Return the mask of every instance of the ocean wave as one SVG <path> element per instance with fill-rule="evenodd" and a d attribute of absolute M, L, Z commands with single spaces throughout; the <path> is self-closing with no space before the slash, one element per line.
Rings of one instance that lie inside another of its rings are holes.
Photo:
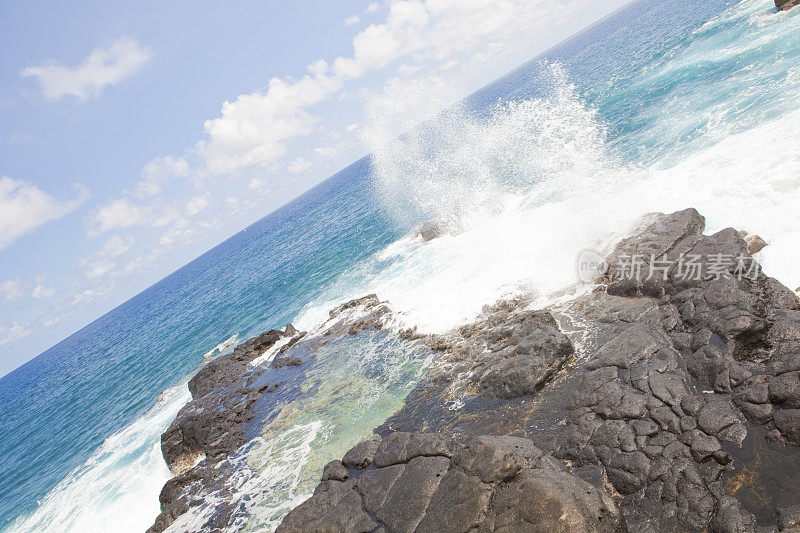
<path fill-rule="evenodd" d="M 160 510 L 157 496 L 163 485 L 171 476 L 162 456 L 159 437 L 190 397 L 186 382 L 165 390 L 150 410 L 125 428 L 109 437 L 85 463 L 73 471 L 39 502 L 37 508 L 30 515 L 18 518 L 11 526 L 11 530 L 21 533 L 61 533 L 67 531 L 105 533 L 109 531 L 140 533 L 150 526 Z"/>

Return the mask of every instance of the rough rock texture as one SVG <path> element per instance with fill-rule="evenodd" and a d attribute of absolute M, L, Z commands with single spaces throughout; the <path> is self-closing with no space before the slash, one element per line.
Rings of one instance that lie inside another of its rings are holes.
<path fill-rule="evenodd" d="M 249 387 L 254 377 L 248 364 L 286 337 L 296 339 L 302 336 L 289 324 L 284 331 L 270 330 L 237 346 L 231 353 L 216 358 L 201 368 L 188 384 L 193 399 L 181 409 L 176 418 L 161 437 L 161 448 L 165 461 L 175 477 L 166 484 L 160 495 L 161 513 L 154 524 L 148 531 L 155 533 L 162 531 L 172 523 L 175 518 L 187 510 L 189 497 L 185 490 L 189 485 L 210 484 L 212 479 L 220 477 L 220 473 L 213 467 L 244 443 L 244 425 L 248 418 L 248 408 L 266 391 L 265 387 Z"/>
<path fill-rule="evenodd" d="M 778 9 L 784 11 L 788 10 L 795 6 L 800 5 L 800 0 L 775 0 L 775 4 Z"/>
<path fill-rule="evenodd" d="M 759 252 L 769 244 L 760 237 L 761 236 L 755 235 L 750 235 L 745 238 L 747 245 L 749 254 L 754 254 Z"/>
<path fill-rule="evenodd" d="M 306 340 L 306 333 L 299 332 L 290 324 L 283 331 L 271 330 L 241 344 L 230 353 L 217 357 L 201 368 L 189 382 L 192 399 L 179 413 L 161 439 L 162 454 L 174 477 L 165 484 L 160 495 L 161 512 L 148 533 L 160 533 L 191 507 L 202 502 L 204 492 L 208 489 L 224 493 L 232 467 L 228 459 L 258 433 L 247 429 L 257 414 L 257 404 L 280 393 L 295 376 L 301 382 L 306 357 L 313 357 L 313 347 L 339 337 L 354 334 L 366 328 L 381 328 L 389 310 L 375 295 L 369 295 L 344 304 L 330 311 L 327 327 L 321 335 L 303 346 L 300 358 L 295 350 Z M 207 531 L 218 531 L 227 526 L 243 511 L 232 506 L 220 505 L 203 529 Z M 255 364 L 257 359 L 271 349 L 277 350 L 270 364 Z"/>
<path fill-rule="evenodd" d="M 754 531 L 757 518 L 726 492 L 723 480 L 748 433 L 748 422 L 766 426 L 767 439 L 784 444 L 799 444 L 800 377 L 800 304 L 794 294 L 774 280 L 759 273 L 755 280 L 740 276 L 734 265 L 720 274 L 710 264 L 719 253 L 729 257 L 748 256 L 747 245 L 735 230 L 727 229 L 710 236 L 702 236 L 703 218 L 692 209 L 669 215 L 656 215 L 642 232 L 620 243 L 610 257 L 606 292 L 597 292 L 573 304 L 571 311 L 596 324 L 590 357 L 570 382 L 570 413 L 555 454 L 578 465 L 601 465 L 618 492 L 624 496 L 621 504 L 631 529 L 644 531 L 668 529 Z M 620 279 L 617 265 L 621 256 L 639 253 L 649 257 L 700 255 L 703 273 L 698 279 L 681 275 L 676 264 L 664 277 L 640 280 Z"/>
<path fill-rule="evenodd" d="M 259 389 L 249 390 L 243 377 L 248 370 L 248 364 L 283 338 L 297 333 L 290 324 L 285 331 L 271 330 L 239 345 L 231 353 L 210 361 L 188 383 L 192 396 L 192 401 L 185 405 L 162 437 L 162 452 L 165 460 L 174 475 L 180 475 L 193 466 L 191 458 L 202 457 L 215 458 L 229 454 L 243 443 L 242 427 L 248 407 L 264 392 Z M 229 389 L 231 394 L 217 394 L 220 389 Z"/>
<path fill-rule="evenodd" d="M 371 531 L 472 531 L 611 532 L 624 530 L 624 520 L 610 495 L 567 472 L 561 463 L 541 451 L 528 439 L 504 436 L 480 436 L 470 439 L 466 445 L 459 445 L 451 437 L 435 433 L 416 433 L 394 432 L 381 442 L 367 448 L 361 445 L 348 452 L 352 467 L 348 468 L 337 460 L 326 465 L 322 481 L 311 498 L 289 513 L 278 529 L 277 533 L 320 531 L 354 532 Z"/>
<path fill-rule="evenodd" d="M 465 426 L 460 430 L 474 435 L 487 431 L 498 434 L 510 434 L 518 424 L 517 415 L 526 409 L 528 400 L 547 385 L 573 357 L 575 351 L 570 341 L 559 329 L 557 322 L 549 311 L 528 310 L 524 299 L 501 302 L 485 309 L 482 317 L 475 322 L 461 327 L 451 335 L 422 338 L 428 346 L 441 353 L 425 377 L 406 399 L 404 407 L 377 430 L 382 436 L 394 430 L 415 431 L 456 431 L 456 425 Z"/>
<path fill-rule="evenodd" d="M 668 215 L 656 214 L 647 217 L 633 236 L 620 242 L 607 259 L 609 270 L 590 293 L 552 312 L 528 310 L 525 301 L 503 302 L 487 310 L 479 320 L 443 337 L 422 338 L 428 345 L 442 352 L 440 360 L 409 396 L 403 408 L 376 431 L 384 442 L 366 441 L 328 467 L 314 496 L 287 516 L 281 531 L 333 530 L 338 531 L 598 530 L 619 528 L 634 531 L 793 531 L 800 518 L 795 505 L 800 499 L 800 455 L 794 447 L 800 445 L 800 303 L 795 294 L 761 272 L 746 278 L 736 263 L 720 269 L 714 257 L 750 257 L 745 240 L 732 228 L 705 237 L 703 217 L 692 208 Z M 651 259 L 664 257 L 699 256 L 700 276 L 686 276 L 677 264 L 647 279 Z M 510 435 L 529 438 L 515 441 L 538 459 L 526 463 L 501 451 Z M 646 258 L 641 277 L 627 280 L 620 265 L 633 253 Z M 529 494 L 537 494 L 528 480 L 557 475 L 532 506 Z M 575 484 L 587 487 L 589 503 L 570 500 Z M 579 347 L 578 353 L 553 318 L 554 313 Z M 581 523 L 561 523 L 553 517 L 569 517 Z M 615 518 L 612 495 L 624 519 Z M 563 512 L 548 512 L 550 500 Z M 494 451 L 473 453 L 477 445 Z M 600 521 L 600 501 L 607 515 Z"/>
<path fill-rule="evenodd" d="M 394 415 L 375 431 L 375 439 L 364 441 L 325 467 L 314 495 L 287 515 L 278 531 L 675 531 L 754 532 L 800 531 L 800 301 L 792 291 L 752 267 L 748 243 L 732 227 L 706 237 L 703 217 L 692 208 L 672 214 L 650 214 L 607 258 L 608 270 L 586 294 L 551 310 L 533 310 L 524 297 L 487 307 L 478 319 L 443 336 L 423 336 L 410 329 L 400 335 L 436 350 L 435 362 Z M 245 424 L 253 402 L 288 384 L 283 377 L 302 370 L 311 352 L 296 351 L 304 342 L 294 330 L 268 332 L 205 367 L 191 382 L 193 399 L 163 437 L 164 457 L 179 476 L 168 482 L 161 494 L 162 513 L 152 531 L 160 531 L 193 504 L 194 487 L 225 482 L 224 458 L 246 438 Z M 330 336 L 383 327 L 391 312 L 373 294 L 331 310 Z M 249 363 L 277 341 L 286 342 L 270 365 L 255 372 Z M 234 510 L 221 509 L 203 529 L 214 532 L 229 522 Z M 638 275 L 629 275 L 626 258 L 642 257 Z M 678 258 L 693 258 L 695 275 Z M 667 255 L 674 263 L 658 262 Z"/>
<path fill-rule="evenodd" d="M 462 219 L 462 214 L 459 210 L 453 209 L 438 214 L 433 218 L 422 225 L 418 233 L 424 241 L 429 241 L 449 234 L 454 235 L 461 233 L 464 229 Z"/>

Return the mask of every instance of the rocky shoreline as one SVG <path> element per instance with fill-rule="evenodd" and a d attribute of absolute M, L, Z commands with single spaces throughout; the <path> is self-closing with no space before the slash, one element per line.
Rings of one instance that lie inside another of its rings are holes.
<path fill-rule="evenodd" d="M 444 336 L 419 336 L 412 330 L 400 335 L 435 350 L 435 362 L 398 410 L 375 431 L 375 435 L 325 467 L 315 493 L 286 516 L 277 531 L 737 531 L 800 531 L 800 302 L 793 292 L 759 271 L 742 277 L 741 264 L 719 267 L 719 257 L 751 258 L 747 242 L 732 227 L 706 237 L 703 217 L 692 208 L 675 213 L 650 215 L 635 234 L 619 243 L 607 259 L 608 268 L 588 293 L 553 309 L 532 310 L 524 298 L 487 307 L 480 318 Z M 162 453 L 175 476 L 161 491 L 161 514 L 150 531 L 158 533 L 198 502 L 201 487 L 225 483 L 227 457 L 253 436 L 247 425 L 256 415 L 255 405 L 298 380 L 311 352 L 304 335 L 290 326 L 254 338 L 208 364 L 189 382 L 193 398 L 162 437 Z M 372 294 L 332 310 L 328 329 L 315 343 L 386 326 L 392 310 Z M 655 267 L 659 257 L 697 257 L 701 276 L 685 277 L 680 264 Z M 222 505 L 202 530 L 217 531 L 229 525 L 236 511 Z M 659 275 L 646 277 L 624 275 L 625 257 L 645 257 L 639 268 Z M 271 349 L 274 353 L 270 365 L 251 365 Z"/>

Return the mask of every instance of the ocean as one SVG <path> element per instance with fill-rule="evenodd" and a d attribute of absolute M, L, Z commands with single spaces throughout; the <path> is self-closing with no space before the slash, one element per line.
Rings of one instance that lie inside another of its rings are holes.
<path fill-rule="evenodd" d="M 574 262 L 582 249 L 608 250 L 643 213 L 695 207 L 706 217 L 709 232 L 731 226 L 761 235 L 770 245 L 757 255 L 765 271 L 794 290 L 800 282 L 800 70 L 800 8 L 778 14 L 771 0 L 687 2 L 678 0 L 643 0 L 633 3 L 430 119 L 427 87 L 398 84 L 385 99 L 371 105 L 363 139 L 372 153 L 244 230 L 0 380 L 0 528 L 4 531 L 144 531 L 159 513 L 158 493 L 170 474 L 161 457 L 160 436 L 189 397 L 186 382 L 205 361 L 259 332 L 289 324 L 313 332 L 336 304 L 373 292 L 389 302 L 404 323 L 425 332 L 442 332 L 467 321 L 499 298 L 526 292 L 543 308 L 580 292 Z M 312 490 L 322 465 L 365 436 L 394 411 L 425 370 L 426 354 L 414 354 L 383 335 L 368 335 L 330 347 L 320 356 L 320 384 L 292 401 L 296 416 L 267 427 L 255 446 L 240 451 L 243 475 L 235 487 L 253 517 L 238 529 L 260 530 L 274 528 L 284 513 Z M 459 230 L 427 243 L 414 236 L 421 223 L 443 212 Z M 190 529 L 196 517 L 186 516 L 170 530 Z M 330 400 L 344 389 L 351 403 Z"/>

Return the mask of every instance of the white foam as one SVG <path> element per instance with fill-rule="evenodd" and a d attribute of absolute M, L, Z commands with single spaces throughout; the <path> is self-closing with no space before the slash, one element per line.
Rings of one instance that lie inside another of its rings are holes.
<path fill-rule="evenodd" d="M 630 84 L 632 99 L 636 89 L 675 78 L 678 74 L 739 61 L 755 63 L 731 75 L 692 86 L 639 113 L 646 125 L 630 135 L 629 144 L 645 146 L 653 155 L 641 166 L 618 161 L 607 142 L 605 128 L 569 82 L 569 75 L 558 65 L 550 66 L 552 93 L 541 98 L 497 106 L 488 117 L 475 118 L 459 109 L 397 140 L 394 135 L 441 109 L 442 100 L 420 102 L 431 95 L 424 87 L 396 83 L 374 109 L 372 124 L 363 129 L 374 152 L 376 192 L 392 218 L 408 227 L 449 208 L 465 213 L 462 232 L 423 243 L 412 231 L 365 262 L 350 268 L 293 321 L 301 330 L 313 330 L 328 319 L 328 310 L 338 303 L 373 292 L 392 303 L 406 325 L 416 325 L 423 331 L 443 331 L 465 322 L 499 298 L 525 292 L 536 296 L 535 306 L 556 305 L 587 286 L 576 285 L 575 260 L 582 249 L 608 250 L 643 213 L 695 207 L 707 217 L 707 233 L 731 226 L 761 235 L 770 244 L 758 256 L 766 271 L 794 289 L 800 284 L 800 72 L 782 47 L 796 47 L 800 15 L 772 14 L 771 0 L 747 0 L 697 31 L 689 44 L 671 52 Z M 169 475 L 162 461 L 157 438 L 189 396 L 183 385 L 173 398 L 107 441 L 89 462 L 66 478 L 18 528 L 22 531 L 121 531 L 120 523 L 141 532 L 157 514 L 157 494 Z M 232 460 L 243 463 L 231 485 L 262 504 L 249 507 L 258 529 L 275 527 L 277 517 L 307 494 L 308 487 L 296 484 L 301 472 L 308 472 L 310 461 L 339 456 L 345 443 L 364 438 L 355 434 L 337 438 L 335 449 L 318 450 L 330 429 L 312 415 L 319 406 L 309 399 L 295 411 L 306 418 L 284 425 L 284 431 L 256 440 Z M 205 515 L 203 510 L 183 515 L 172 529 L 198 529 Z M 697 131 L 695 136 L 678 144 L 674 140 L 685 131 Z M 457 93 L 439 82 L 436 94 L 448 96 Z M 504 206 L 499 215 L 483 208 L 487 204 Z M 363 361 L 386 355 L 362 351 Z"/>
<path fill-rule="evenodd" d="M 204 355 L 204 359 L 209 359 L 221 354 L 222 353 L 239 342 L 238 334 L 235 334 L 223 341 L 216 346 L 210 350 Z"/>
<path fill-rule="evenodd" d="M 792 75 L 791 57 L 797 58 L 799 18 L 775 17 L 768 0 L 747 0 L 706 25 L 628 85 L 634 99 L 651 84 L 662 83 L 682 71 L 688 81 L 677 93 L 638 112 L 646 125 L 629 134 L 628 145 L 651 146 L 646 165 L 621 162 L 607 144 L 605 128 L 569 82 L 569 74 L 559 65 L 548 65 L 551 90 L 545 97 L 495 106 L 490 116 L 474 117 L 456 108 L 397 140 L 383 126 L 402 122 L 384 116 L 393 112 L 414 117 L 430 115 L 439 102 L 427 103 L 417 84 L 394 83 L 377 107 L 379 118 L 363 130 L 372 146 L 376 193 L 394 219 L 401 224 L 424 220 L 443 210 L 466 213 L 463 232 L 424 243 L 409 234 L 346 273 L 299 316 L 308 323 L 334 304 L 372 292 L 389 301 L 408 323 L 426 331 L 443 331 L 462 323 L 499 298 L 525 292 L 535 295 L 539 306 L 557 304 L 577 281 L 574 262 L 581 249 L 607 250 L 627 232 L 641 215 L 655 211 L 669 212 L 695 206 L 707 219 L 707 234 L 731 226 L 761 235 L 771 244 L 758 256 L 767 272 L 793 289 L 800 284 L 800 208 L 800 76 Z M 706 68 L 757 62 L 714 80 L 704 79 Z M 504 205 L 500 216 L 488 216 L 479 208 L 486 200 Z"/>
<path fill-rule="evenodd" d="M 132 532 L 140 533 L 151 525 L 160 511 L 158 497 L 162 486 L 171 476 L 162 456 L 160 445 L 160 436 L 174 418 L 179 410 L 191 398 L 185 382 L 164 391 L 155 405 L 144 415 L 122 430 L 109 437 L 84 464 L 72 472 L 45 496 L 31 515 L 19 518 L 11 528 L 14 532 L 52 533 L 77 532 L 83 533 Z"/>
<path fill-rule="evenodd" d="M 274 516 L 281 517 L 293 507 L 309 496 L 306 492 L 298 490 L 303 470 L 312 454 L 312 445 L 323 427 L 323 422 L 318 420 L 303 424 L 298 424 L 273 437 L 258 437 L 247 443 L 239 452 L 228 459 L 231 475 L 227 487 L 234 489 L 236 501 L 246 509 L 249 518 L 239 517 L 225 531 L 239 531 L 251 521 L 257 523 L 260 530 L 274 530 L 281 521 Z M 202 504 L 179 516 L 166 531 L 171 532 L 202 531 L 205 523 L 212 516 L 217 505 L 229 503 L 232 498 L 226 489 L 222 493 L 206 492 Z M 257 465 L 261 468 L 254 468 L 251 464 Z"/>

